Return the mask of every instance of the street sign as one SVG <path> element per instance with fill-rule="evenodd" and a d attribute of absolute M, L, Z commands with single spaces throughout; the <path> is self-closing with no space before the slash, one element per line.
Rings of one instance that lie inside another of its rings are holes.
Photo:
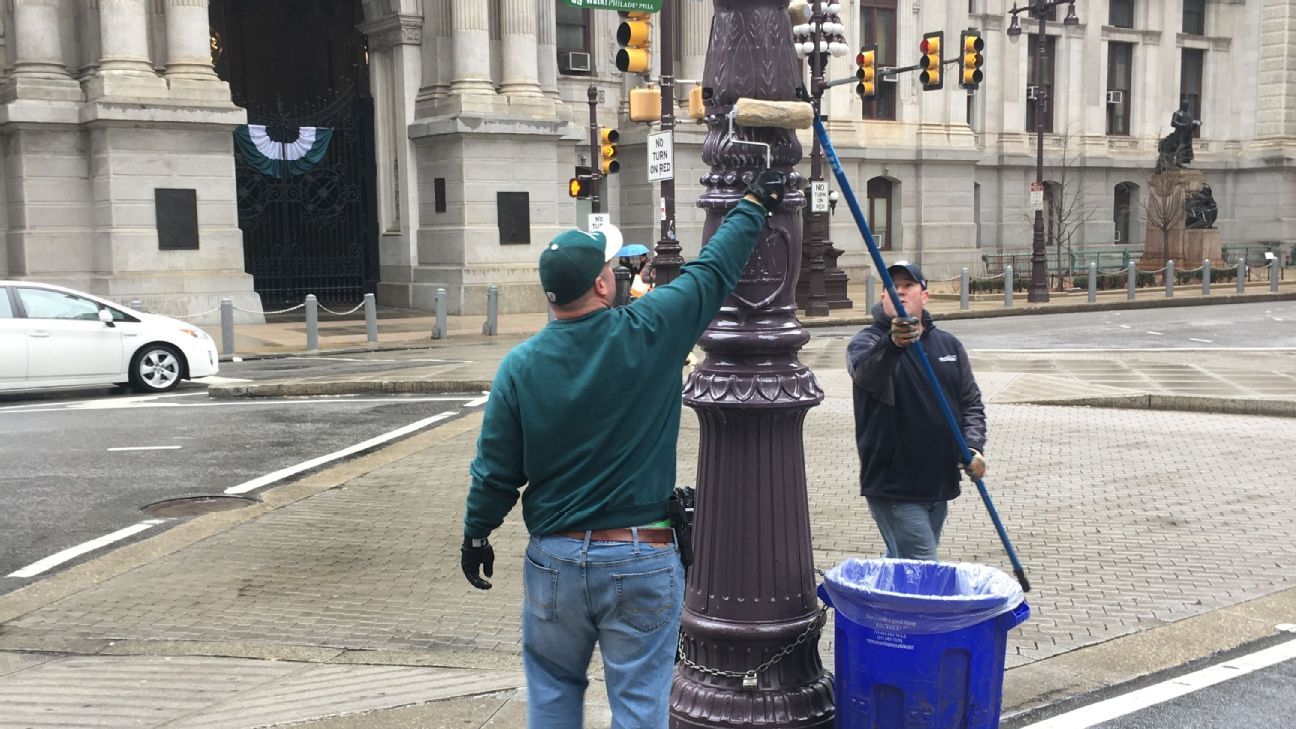
<path fill-rule="evenodd" d="M 647 179 L 651 182 L 674 180 L 673 159 L 673 136 L 671 131 L 665 131 L 647 135 L 648 173 Z"/>
<path fill-rule="evenodd" d="M 1030 185 L 1030 203 L 1035 210 L 1043 210 L 1044 188 L 1044 184 L 1040 182 L 1032 182 Z"/>
<path fill-rule="evenodd" d="M 829 212 L 828 185 L 826 181 L 815 181 L 811 183 L 811 212 Z"/>
<path fill-rule="evenodd" d="M 610 224 L 610 214 L 606 213 L 593 213 L 589 215 L 588 224 L 588 232 L 593 233 L 600 231 L 605 226 Z"/>
<path fill-rule="evenodd" d="M 660 11 L 663 0 L 563 0 L 564 4 L 575 8 L 599 10 L 610 10 L 624 12 L 630 12 L 634 11 L 655 13 Z"/>

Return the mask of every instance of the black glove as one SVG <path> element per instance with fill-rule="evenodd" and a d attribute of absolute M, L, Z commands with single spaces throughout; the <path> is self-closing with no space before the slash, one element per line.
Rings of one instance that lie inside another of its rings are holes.
<path fill-rule="evenodd" d="M 473 587 L 484 590 L 491 589 L 493 584 L 479 576 L 479 568 L 487 578 L 493 577 L 494 551 L 486 538 L 476 539 L 465 536 L 461 552 L 461 564 L 464 575 Z"/>
<path fill-rule="evenodd" d="M 755 196 L 768 213 L 774 213 L 784 198 L 786 181 L 783 173 L 772 169 L 768 169 L 759 173 L 747 189 L 747 193 Z"/>

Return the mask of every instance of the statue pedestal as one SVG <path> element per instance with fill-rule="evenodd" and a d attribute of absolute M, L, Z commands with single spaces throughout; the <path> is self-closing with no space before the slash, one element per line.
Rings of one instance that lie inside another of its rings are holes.
<path fill-rule="evenodd" d="M 1142 255 L 1136 266 L 1141 270 L 1161 270 L 1168 260 L 1174 260 L 1180 270 L 1196 269 L 1206 259 L 1210 259 L 1213 267 L 1225 266 L 1221 256 L 1221 232 L 1216 228 L 1186 229 L 1188 197 L 1205 186 L 1205 175 L 1198 170 L 1184 169 L 1173 169 L 1153 175 L 1149 182 L 1149 199 L 1147 205 L 1147 224 Z"/>

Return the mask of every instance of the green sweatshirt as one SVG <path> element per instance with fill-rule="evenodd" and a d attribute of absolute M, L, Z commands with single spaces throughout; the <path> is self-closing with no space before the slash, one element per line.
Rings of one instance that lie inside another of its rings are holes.
<path fill-rule="evenodd" d="M 483 538 L 499 526 L 522 493 L 524 520 L 530 534 L 638 526 L 666 518 L 668 498 L 676 484 L 676 450 L 681 412 L 681 370 L 684 360 L 735 285 L 757 242 L 766 217 L 761 205 L 743 200 L 731 211 L 695 260 L 683 266 L 677 279 L 624 307 L 599 310 L 577 319 L 555 320 L 507 354 L 495 375 L 470 473 L 472 477 L 465 517 L 465 536 Z"/>

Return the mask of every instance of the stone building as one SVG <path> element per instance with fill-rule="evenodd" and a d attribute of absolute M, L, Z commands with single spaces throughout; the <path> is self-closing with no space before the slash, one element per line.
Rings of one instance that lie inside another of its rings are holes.
<path fill-rule="evenodd" d="M 430 309 L 436 288 L 447 288 L 451 313 L 482 312 L 487 285 L 500 286 L 502 311 L 540 310 L 535 264 L 543 243 L 590 212 L 565 191 L 576 164 L 589 164 L 587 87 L 595 85 L 599 122 L 622 131 L 621 170 L 606 185 L 610 212 L 631 241 L 653 244 L 657 238 L 657 188 L 646 181 L 645 138 L 650 128 L 625 119 L 627 92 L 643 81 L 614 70 L 616 12 L 578 8 L 569 0 L 10 0 L 0 16 L 0 139 L 4 152 L 0 213 L 0 277 L 49 280 L 181 315 L 208 309 L 226 294 L 244 311 L 295 303 L 307 292 L 350 305 L 372 290 L 384 305 Z M 1026 250 L 1031 243 L 1029 185 L 1035 176 L 1034 89 L 1045 91 L 1047 208 L 1070 247 L 1141 247 L 1144 191 L 1171 114 L 1185 98 L 1202 123 L 1194 163 L 1214 188 L 1224 243 L 1296 242 L 1296 3 L 1280 0 L 1077 0 L 1078 25 L 1047 21 L 1048 69 L 1037 83 L 1030 62 L 1037 22 L 1023 17 L 1023 34 L 1011 40 L 1006 0 L 846 0 L 840 10 L 848 41 L 878 42 L 883 65 L 912 66 L 924 31 L 944 30 L 949 58 L 960 29 L 979 28 L 986 39 L 986 81 L 974 95 L 958 89 L 950 66 L 944 90 L 922 92 L 913 72 L 882 84 L 879 99 L 862 103 L 849 83 L 828 91 L 822 110 L 860 201 L 890 257 L 919 260 L 934 278 L 981 265 L 982 255 Z M 687 257 L 696 253 L 704 216 L 695 207 L 704 127 L 685 120 L 676 130 L 677 229 Z M 701 78 L 713 4 L 708 0 L 674 1 L 678 97 Z M 831 226 L 843 269 L 858 275 L 868 260 L 848 214 Z M 854 73 L 852 53 L 830 62 L 830 78 Z"/>

